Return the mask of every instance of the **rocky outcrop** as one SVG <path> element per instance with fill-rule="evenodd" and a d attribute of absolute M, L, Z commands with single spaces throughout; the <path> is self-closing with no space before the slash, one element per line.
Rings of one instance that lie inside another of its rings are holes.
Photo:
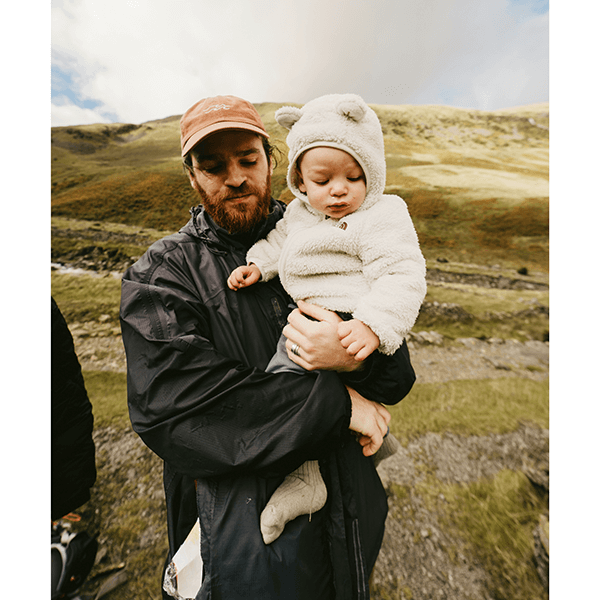
<path fill-rule="evenodd" d="M 521 290 L 549 290 L 548 284 L 519 278 L 512 278 L 501 275 L 496 276 L 477 273 L 465 273 L 445 271 L 433 268 L 428 268 L 427 273 L 427 281 L 433 283 L 441 282 L 448 283 L 456 283 L 489 288 Z"/>

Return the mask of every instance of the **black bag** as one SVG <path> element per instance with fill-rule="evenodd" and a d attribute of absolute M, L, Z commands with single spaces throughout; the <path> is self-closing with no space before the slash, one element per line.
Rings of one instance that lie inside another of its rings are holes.
<path fill-rule="evenodd" d="M 98 546 L 97 540 L 85 532 L 73 533 L 63 529 L 60 525 L 52 529 L 51 542 L 51 599 L 55 600 L 66 597 L 78 589 L 90 572 L 94 564 Z"/>

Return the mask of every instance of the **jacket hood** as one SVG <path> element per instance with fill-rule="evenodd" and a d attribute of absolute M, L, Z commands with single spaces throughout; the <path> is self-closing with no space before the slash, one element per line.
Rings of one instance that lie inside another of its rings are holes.
<path fill-rule="evenodd" d="M 289 188 L 295 196 L 308 204 L 308 198 L 298 189 L 295 174 L 295 163 L 303 152 L 313 147 L 324 146 L 342 149 L 354 157 L 362 168 L 366 178 L 366 199 L 358 210 L 365 210 L 374 204 L 384 192 L 386 172 L 383 134 L 379 120 L 375 112 L 366 104 L 362 98 L 354 94 L 332 94 L 320 97 L 307 103 L 301 108 L 285 106 L 276 111 L 275 118 L 280 125 L 290 130 L 286 141 L 289 148 L 287 182 Z"/>

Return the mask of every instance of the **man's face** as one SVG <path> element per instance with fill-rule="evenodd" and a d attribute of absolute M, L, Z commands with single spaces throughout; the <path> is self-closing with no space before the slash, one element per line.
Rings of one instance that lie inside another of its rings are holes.
<path fill-rule="evenodd" d="M 272 167 L 267 159 L 261 139 L 258 135 L 246 131 L 226 130 L 211 135 L 193 148 L 192 161 L 193 169 L 189 174 L 192 187 L 200 194 L 204 208 L 216 223 L 231 233 L 240 233 L 248 231 L 267 217 L 270 208 Z"/>

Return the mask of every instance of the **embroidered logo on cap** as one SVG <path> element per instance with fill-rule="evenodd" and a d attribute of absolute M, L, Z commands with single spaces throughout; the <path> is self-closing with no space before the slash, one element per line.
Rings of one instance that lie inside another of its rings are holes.
<path fill-rule="evenodd" d="M 223 104 L 218 104 L 211 106 L 206 109 L 202 112 L 207 113 L 214 111 L 223 110 L 227 110 L 231 109 L 231 106 Z"/>

